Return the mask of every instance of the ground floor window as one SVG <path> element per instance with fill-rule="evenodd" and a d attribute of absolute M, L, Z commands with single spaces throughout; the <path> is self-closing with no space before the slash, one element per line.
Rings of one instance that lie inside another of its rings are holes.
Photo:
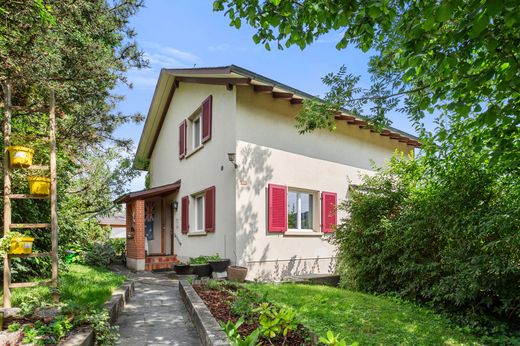
<path fill-rule="evenodd" d="M 304 230 L 308 230 L 312 231 L 314 228 L 314 193 L 296 190 L 288 188 L 287 203 L 288 229 Z"/>
<path fill-rule="evenodd" d="M 199 195 L 195 195 L 194 198 L 195 204 L 194 202 L 195 208 L 195 231 L 204 231 L 204 196 L 205 195 L 201 194 Z"/>

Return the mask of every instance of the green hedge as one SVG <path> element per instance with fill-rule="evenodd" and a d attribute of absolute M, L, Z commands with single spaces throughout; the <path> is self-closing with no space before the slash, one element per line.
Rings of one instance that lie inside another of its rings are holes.
<path fill-rule="evenodd" d="M 379 170 L 375 176 L 365 177 L 363 184 L 349 191 L 349 198 L 339 207 L 348 211 L 350 216 L 339 224 L 335 240 L 339 247 L 339 265 L 343 285 L 357 290 L 382 293 L 393 292 L 404 298 L 428 304 L 442 310 L 461 313 L 465 316 L 486 316 L 505 321 L 514 326 L 520 323 L 520 237 L 519 233 L 520 207 L 520 192 L 519 181 L 511 176 L 496 174 L 470 159 L 460 160 L 435 171 L 428 171 L 417 161 L 395 157 L 387 168 Z"/>

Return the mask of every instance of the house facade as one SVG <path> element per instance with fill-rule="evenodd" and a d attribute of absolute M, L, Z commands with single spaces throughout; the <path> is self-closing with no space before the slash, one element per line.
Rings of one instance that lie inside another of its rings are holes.
<path fill-rule="evenodd" d="M 202 255 L 219 255 L 249 269 L 248 279 L 279 280 L 290 275 L 333 272 L 335 267 L 335 248 L 330 242 L 336 222 L 346 215 L 336 209 L 337 204 L 346 197 L 349 185 L 359 183 L 361 174 L 370 173 L 371 161 L 380 166 L 396 151 L 409 152 L 419 145 L 416 138 L 395 129 L 387 129 L 380 133 L 372 131 L 365 120 L 346 114 L 337 114 L 337 131 L 318 130 L 304 135 L 297 134 L 295 118 L 304 100 L 314 96 L 233 65 L 227 67 L 162 70 L 136 154 L 135 167 L 149 170 L 151 188 L 123 196 L 117 201 L 127 203 L 127 224 L 128 266 L 138 270 L 166 267 L 172 262 Z"/>

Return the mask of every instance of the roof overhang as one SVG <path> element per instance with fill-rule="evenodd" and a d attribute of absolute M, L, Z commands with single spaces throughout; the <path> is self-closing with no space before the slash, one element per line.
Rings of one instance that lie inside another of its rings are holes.
<path fill-rule="evenodd" d="M 147 169 L 148 162 L 153 151 L 171 101 L 176 90 L 181 83 L 193 83 L 217 85 L 222 85 L 230 89 L 237 85 L 251 86 L 256 93 L 270 93 L 274 99 L 285 99 L 292 104 L 300 104 L 307 99 L 324 101 L 314 96 L 248 70 L 235 65 L 220 67 L 175 69 L 162 69 L 155 90 L 138 146 L 134 163 L 134 168 L 143 170 Z M 394 128 L 389 127 L 380 132 L 376 131 L 365 118 L 349 114 L 346 110 L 336 113 L 336 119 L 367 130 L 414 147 L 421 147 L 417 137 Z"/>
<path fill-rule="evenodd" d="M 123 195 L 114 200 L 114 203 L 118 204 L 125 203 L 138 199 L 147 199 L 157 197 L 163 197 L 172 193 L 180 189 L 181 183 L 180 179 L 177 182 L 148 189 L 132 192 Z"/>

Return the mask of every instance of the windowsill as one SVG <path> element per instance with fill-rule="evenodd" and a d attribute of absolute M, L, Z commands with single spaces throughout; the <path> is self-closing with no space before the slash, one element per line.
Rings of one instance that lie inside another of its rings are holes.
<path fill-rule="evenodd" d="M 207 235 L 207 232 L 203 231 L 192 231 L 194 232 L 190 232 L 189 231 L 188 236 L 203 236 Z"/>
<path fill-rule="evenodd" d="M 324 234 L 321 232 L 317 232 L 310 230 L 299 230 L 293 229 L 295 230 L 288 230 L 282 234 L 284 234 L 284 236 L 301 236 L 316 237 L 320 237 Z"/>
<path fill-rule="evenodd" d="M 205 146 L 202 144 L 200 145 L 199 146 L 188 153 L 186 154 L 184 158 L 186 159 L 190 157 L 203 148 Z"/>

